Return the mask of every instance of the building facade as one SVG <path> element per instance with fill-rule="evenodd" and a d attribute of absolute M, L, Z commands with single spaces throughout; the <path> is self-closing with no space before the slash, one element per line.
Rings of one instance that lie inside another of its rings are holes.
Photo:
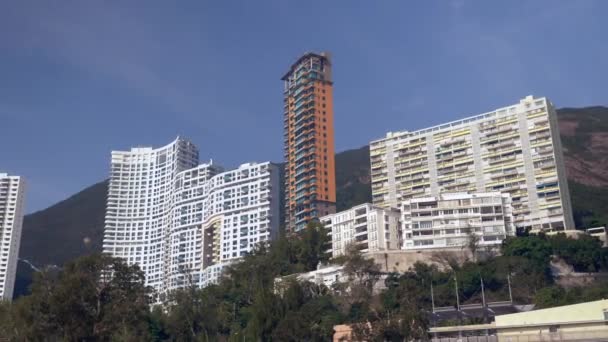
<path fill-rule="evenodd" d="M 457 194 L 444 194 L 434 197 L 423 197 L 406 200 L 401 205 L 401 217 L 403 232 L 403 249 L 446 248 L 467 246 L 473 234 L 478 240 L 478 246 L 486 246 L 499 245 L 506 237 L 515 235 L 515 228 L 513 222 L 512 209 L 510 196 L 506 193 L 494 192 L 495 193 Z"/>
<path fill-rule="evenodd" d="M 153 287 L 159 295 L 180 287 L 192 285 L 204 286 L 217 280 L 224 266 L 238 259 L 253 249 L 256 244 L 270 240 L 277 234 L 279 225 L 279 176 L 277 166 L 270 163 L 252 163 L 244 164 L 234 170 L 226 171 L 220 166 L 211 163 L 198 165 L 198 151 L 192 143 L 179 138 L 170 144 L 159 149 L 145 148 L 134 148 L 129 152 L 112 152 L 112 169 L 109 186 L 103 249 L 105 253 L 125 259 L 129 264 L 138 264 L 146 275 L 146 285 Z"/>
<path fill-rule="evenodd" d="M 18 176 L 10 176 L 5 173 L 0 173 L 0 301 L 5 300 L 12 300 L 19 252 L 24 211 L 24 205 L 25 187 L 24 180 Z"/>
<path fill-rule="evenodd" d="M 335 257 L 345 254 L 347 246 L 351 244 L 356 244 L 359 249 L 364 253 L 395 249 L 399 249 L 401 244 L 400 225 L 400 214 L 399 210 L 390 208 L 386 209 L 366 203 L 341 212 L 321 217 L 321 223 L 323 223 L 331 238 L 331 248 L 332 256 Z"/>
<path fill-rule="evenodd" d="M 429 332 L 432 336 L 431 341 L 484 341 L 507 342 L 575 341 L 585 342 L 590 341 L 608 341 L 608 299 L 594 301 L 543 309 L 520 312 L 495 316 L 493 323 L 434 327 L 430 328 Z"/>
<path fill-rule="evenodd" d="M 517 104 L 487 113 L 413 132 L 388 133 L 386 138 L 370 142 L 370 152 L 373 204 L 385 207 L 399 206 L 401 202 L 415 197 L 436 196 L 442 193 L 467 192 L 503 192 L 511 194 L 514 222 L 517 228 L 546 229 L 558 230 L 574 228 L 571 206 L 556 115 L 553 105 L 545 98 L 535 98 L 529 95 Z"/>
<path fill-rule="evenodd" d="M 279 171 L 277 166 L 269 162 L 243 164 L 236 169 L 216 174 L 208 169 L 212 166 L 205 164 L 179 174 L 176 181 L 175 200 L 170 240 L 170 257 L 171 261 L 169 290 L 184 286 L 191 277 L 196 284 L 203 286 L 217 281 L 223 267 L 239 259 L 251 251 L 257 244 L 270 241 L 278 235 L 279 219 Z"/>
<path fill-rule="evenodd" d="M 103 244 L 103 251 L 113 256 L 123 258 L 128 264 L 138 264 L 146 276 L 146 285 L 152 287 L 157 291 L 161 291 L 166 280 L 166 270 L 168 265 L 167 240 L 170 227 L 175 178 L 179 172 L 194 167 L 198 164 L 198 150 L 193 144 L 186 140 L 179 138 L 168 145 L 157 149 L 147 148 L 133 148 L 129 151 L 112 151 L 110 180 L 108 191 Z"/>
<path fill-rule="evenodd" d="M 306 53 L 297 60 L 282 78 L 284 82 L 284 149 L 286 165 L 285 170 L 285 221 L 288 231 L 298 231 L 305 227 L 309 221 L 334 212 L 336 199 L 335 178 L 333 108 L 333 96 L 332 65 L 328 54 Z"/>

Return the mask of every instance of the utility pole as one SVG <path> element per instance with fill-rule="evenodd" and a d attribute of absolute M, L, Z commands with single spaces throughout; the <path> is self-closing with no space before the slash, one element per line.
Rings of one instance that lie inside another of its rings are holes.
<path fill-rule="evenodd" d="M 459 325 L 460 327 L 462 324 L 462 320 L 460 307 L 459 298 L 459 293 L 456 273 L 454 273 L 455 286 L 457 305 L 457 314 Z M 462 332 L 459 328 L 459 337 L 462 337 Z"/>
<path fill-rule="evenodd" d="M 432 309 L 433 313 L 435 313 L 434 299 L 434 295 L 433 284 L 431 280 L 431 293 Z"/>
<path fill-rule="evenodd" d="M 431 289 L 431 296 L 432 308 L 432 312 L 431 316 L 433 328 L 437 326 L 437 322 L 435 314 L 434 295 L 433 282 L 431 278 L 431 285 L 430 283 Z M 438 336 L 437 333 L 434 333 L 435 338 L 439 337 Z"/>
<path fill-rule="evenodd" d="M 512 305 L 513 303 L 512 291 L 510 279 L 510 274 L 507 274 L 508 286 L 510 302 Z"/>
<path fill-rule="evenodd" d="M 480 274 L 481 289 L 482 295 L 482 306 L 484 323 L 489 324 L 487 303 L 485 297 L 484 284 L 483 279 L 481 273 Z M 486 336 L 490 335 L 489 334 L 489 332 L 486 328 L 485 333 Z"/>

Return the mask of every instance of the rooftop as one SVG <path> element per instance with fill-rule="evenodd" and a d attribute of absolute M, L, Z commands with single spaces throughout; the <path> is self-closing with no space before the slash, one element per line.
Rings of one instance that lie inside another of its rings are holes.
<path fill-rule="evenodd" d="M 311 52 L 307 52 L 305 53 L 301 56 L 291 65 L 289 69 L 281 79 L 282 80 L 286 80 L 290 74 L 294 72 L 297 66 L 304 60 L 311 57 L 317 57 L 323 59 L 325 59 L 330 65 L 331 63 L 330 58 L 330 53 L 325 51 L 320 53 Z"/>
<path fill-rule="evenodd" d="M 373 144 L 400 137 L 412 137 L 438 131 L 456 128 L 470 123 L 497 117 L 501 117 L 517 111 L 517 105 L 518 104 L 500 108 L 493 111 L 485 113 L 438 125 L 410 132 L 408 131 L 388 132 L 385 138 L 378 139 L 371 142 Z M 520 100 L 520 104 L 525 103 L 530 103 L 533 101 L 543 101 L 543 103 L 548 102 L 545 97 L 535 98 L 532 94 Z"/>

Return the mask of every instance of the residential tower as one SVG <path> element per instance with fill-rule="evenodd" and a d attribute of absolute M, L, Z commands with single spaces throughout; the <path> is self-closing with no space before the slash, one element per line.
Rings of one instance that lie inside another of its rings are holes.
<path fill-rule="evenodd" d="M 333 103 L 332 64 L 328 53 L 306 53 L 293 64 L 282 78 L 284 82 L 284 142 L 285 164 L 285 221 L 288 231 L 300 231 L 309 221 L 335 212 L 336 192 L 334 150 Z"/>
<path fill-rule="evenodd" d="M 12 300 L 18 260 L 24 212 L 24 206 L 25 186 L 23 178 L 18 176 L 10 176 L 6 173 L 0 173 L 0 300 Z"/>
<path fill-rule="evenodd" d="M 514 224 L 519 228 L 562 230 L 574 228 L 571 206 L 555 109 L 548 99 L 528 96 L 516 104 L 475 116 L 412 132 L 405 131 L 387 134 L 385 138 L 371 142 L 370 151 L 373 204 L 385 207 L 399 207 L 403 201 L 419 197 L 438 196 L 443 193 L 464 192 L 468 193 L 501 192 L 510 194 L 512 201 Z"/>

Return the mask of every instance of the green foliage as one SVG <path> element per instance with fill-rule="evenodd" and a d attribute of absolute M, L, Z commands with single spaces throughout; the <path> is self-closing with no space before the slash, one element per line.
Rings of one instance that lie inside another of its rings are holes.
<path fill-rule="evenodd" d="M 62 340 L 69 341 L 92 340 L 108 340 L 135 341 L 148 338 L 149 291 L 144 285 L 144 274 L 135 266 L 129 266 L 118 259 L 100 255 L 93 255 L 80 258 L 70 263 L 61 271 L 48 270 L 36 275 L 31 295 L 17 300 L 4 315 L 8 315 L 10 319 L 0 321 L 4 334 L 12 340 Z"/>
<path fill-rule="evenodd" d="M 502 253 L 505 256 L 519 256 L 530 260 L 536 264 L 540 270 L 548 267 L 551 258 L 552 250 L 551 244 L 544 235 L 531 235 L 525 238 L 509 237 L 503 242 Z"/>
<path fill-rule="evenodd" d="M 538 308 L 546 308 L 565 305 L 575 304 L 583 302 L 593 301 L 608 298 L 608 283 L 604 282 L 598 282 L 582 287 L 576 287 L 568 289 L 565 289 L 557 285 L 540 289 L 537 293 L 534 299 L 534 302 Z"/>
<path fill-rule="evenodd" d="M 280 296 L 275 290 L 274 278 L 294 273 L 315 270 L 318 263 L 327 261 L 327 232 L 320 223 L 312 222 L 300 233 L 290 236 L 282 236 L 269 245 L 260 245 L 250 254 L 244 257 L 241 262 L 231 265 L 226 271 L 226 277 L 222 279 L 218 285 L 207 287 L 203 289 L 189 288 L 177 291 L 172 294 L 168 314 L 164 321 L 165 328 L 172 340 L 183 341 L 199 341 L 214 340 L 220 337 L 225 340 L 269 341 L 276 337 L 278 341 L 288 340 L 295 333 L 289 328 L 292 323 L 297 322 L 297 334 L 305 332 L 311 340 L 321 340 L 327 337 L 335 322 L 340 321 L 330 296 L 316 296 L 324 291 L 312 289 L 312 284 L 289 283 Z"/>
<path fill-rule="evenodd" d="M 591 227 L 608 226 L 608 192 L 606 188 L 602 187 L 594 187 L 578 183 L 570 179 L 569 186 L 573 209 L 573 214 L 575 221 L 576 227 Z"/>
<path fill-rule="evenodd" d="M 597 238 L 586 235 L 582 235 L 575 239 L 566 237 L 564 234 L 558 234 L 549 239 L 554 253 L 563 259 L 568 263 L 573 266 L 575 271 L 580 272 L 597 272 L 602 266 L 602 261 L 601 257 L 602 253 L 602 244 Z"/>
<path fill-rule="evenodd" d="M 602 269 L 608 269 L 608 249 L 602 248 L 602 244 L 597 238 L 585 235 L 582 235 L 575 239 L 561 233 L 552 236 L 538 235 L 530 235 L 525 237 L 509 238 L 503 242 L 502 251 L 504 256 L 518 256 L 526 258 L 535 264 L 537 269 L 547 273 L 552 255 L 561 258 L 573 267 L 576 272 L 596 272 Z"/>
<path fill-rule="evenodd" d="M 331 296 L 322 296 L 310 299 L 296 309 L 288 311 L 285 317 L 278 324 L 272 334 L 272 340 L 277 341 L 326 341 L 333 333 L 333 325 L 340 324 L 343 320 L 343 316 L 340 312 L 334 300 Z"/>
<path fill-rule="evenodd" d="M 334 324 L 350 324 L 356 339 L 396 341 L 426 339 L 432 311 L 431 286 L 435 306 L 453 306 L 456 302 L 456 283 L 461 304 L 481 303 L 481 279 L 487 301 L 509 301 L 508 275 L 511 280 L 513 300 L 520 303 L 534 303 L 539 307 L 549 307 L 599 299 L 608 296 L 608 283 L 592 283 L 585 287 L 565 289 L 553 284 L 548 265 L 553 254 L 584 270 L 603 268 L 606 250 L 601 248 L 595 239 L 585 238 L 574 240 L 562 235 L 551 236 L 533 235 L 508 240 L 504 243 L 502 256 L 467 261 L 462 264 L 453 263 L 443 270 L 434 265 L 417 263 L 405 273 L 385 275 L 385 289 L 379 293 L 374 291 L 383 276 L 377 264 L 361 255 L 356 246 L 348 246 L 346 255 L 338 260 L 342 263 L 345 279 L 331 289 L 322 285 L 285 278 L 278 284 L 274 284 L 277 277 L 316 269 L 318 263 L 327 261 L 327 233 L 319 223 L 311 223 L 305 230 L 295 235 L 281 237 L 268 245 L 261 245 L 227 270 L 227 275 L 217 284 L 201 289 L 191 286 L 170 293 L 165 308 L 151 308 L 148 302 L 150 292 L 145 286 L 142 272 L 136 267 L 106 256 L 94 255 L 75 260 L 62 269 L 49 269 L 36 274 L 31 293 L 10 304 L 0 302 L 0 335 L 13 340 L 88 341 L 326 341 L 332 336 Z M 481 323 L 481 319 L 469 319 L 467 323 Z M 461 324 L 455 321 L 442 324 Z"/>
<path fill-rule="evenodd" d="M 428 314 L 431 310 L 431 304 L 430 291 L 431 281 L 435 275 L 439 277 L 444 276 L 433 266 L 417 263 L 413 269 L 401 275 L 391 274 L 386 280 L 387 290 L 380 295 L 380 301 L 372 304 L 368 316 L 368 320 L 354 325 L 354 334 L 357 339 L 364 340 L 382 340 L 397 341 L 421 339 L 426 339 L 429 322 Z"/>

